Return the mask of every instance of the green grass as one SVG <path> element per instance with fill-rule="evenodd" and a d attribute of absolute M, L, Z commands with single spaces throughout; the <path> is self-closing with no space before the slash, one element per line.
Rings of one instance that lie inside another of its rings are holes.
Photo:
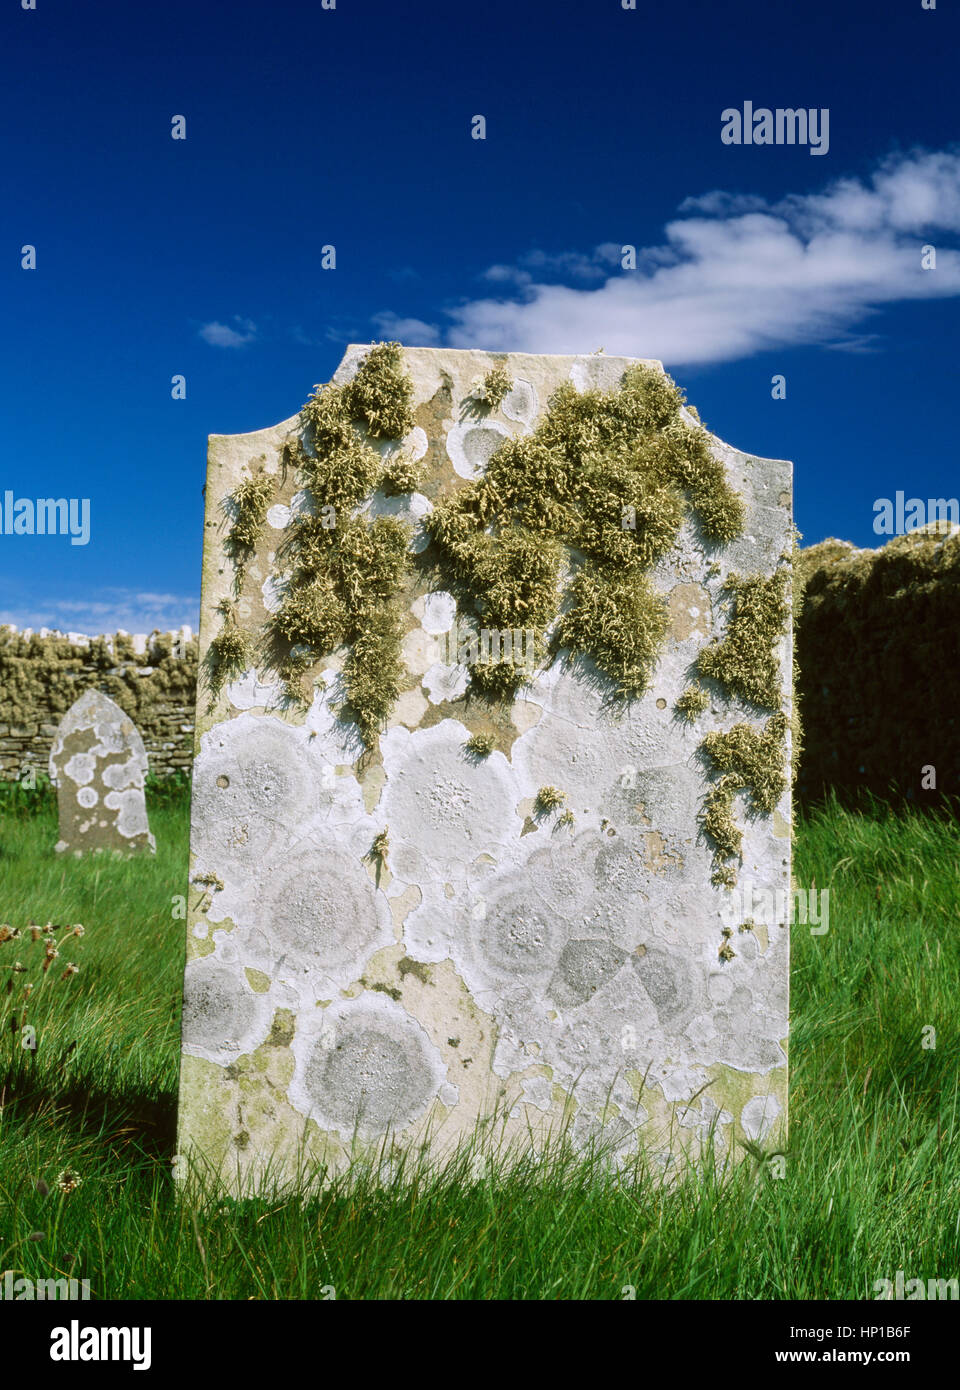
<path fill-rule="evenodd" d="M 750 1159 L 720 1177 L 711 1169 L 664 1191 L 652 1180 L 620 1181 L 590 1157 L 575 1159 L 560 1146 L 547 1159 L 477 1176 L 468 1157 L 441 1176 L 402 1166 L 385 1188 L 360 1169 L 311 1199 L 178 1202 L 171 1187 L 183 925 L 170 908 L 185 886 L 187 811 L 183 797 L 153 802 L 156 860 L 63 862 L 52 856 L 56 822 L 49 798 L 0 814 L 0 922 L 83 922 L 87 934 L 61 953 L 30 1005 L 40 1043 L 35 1054 L 17 1050 L 5 1019 L 0 1051 L 0 1264 L 35 1278 L 89 1277 L 95 1298 L 323 1298 L 333 1286 L 338 1298 L 618 1299 L 629 1284 L 640 1298 L 870 1298 L 877 1278 L 960 1275 L 960 1117 L 956 993 L 960 969 L 960 874 L 956 822 L 870 804 L 857 813 L 830 804 L 800 822 L 794 868 L 799 885 L 831 888 L 829 933 L 820 937 L 797 925 L 793 944 L 791 1133 L 785 1178 L 771 1178 Z M 57 1189 L 57 1175 L 69 1167 L 83 1180 L 69 1195 Z M 81 973 L 62 981 L 60 967 L 73 954 Z M 920 1046 L 924 1025 L 936 1027 L 936 1050 Z M 29 947 L 8 941 L 1 953 Z"/>

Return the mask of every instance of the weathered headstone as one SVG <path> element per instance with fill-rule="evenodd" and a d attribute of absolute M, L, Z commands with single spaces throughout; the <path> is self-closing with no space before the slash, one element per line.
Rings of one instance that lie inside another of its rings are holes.
<path fill-rule="evenodd" d="M 88 689 L 62 718 L 52 745 L 49 762 L 50 776 L 58 791 L 59 829 L 57 852 L 70 852 L 76 856 L 97 851 L 118 852 L 126 855 L 140 851 L 155 852 L 155 839 L 149 829 L 143 788 L 149 765 L 143 741 L 132 720 L 108 697 L 95 689 Z"/>
<path fill-rule="evenodd" d="M 319 1159 L 335 1169 L 388 1133 L 407 1144 L 426 1134 L 439 1157 L 486 1119 L 506 1141 L 539 1142 L 564 1127 L 577 1145 L 599 1136 L 616 1162 L 639 1150 L 668 1173 L 712 1147 L 721 1154 L 778 1141 L 786 1120 L 789 854 L 791 465 L 744 455 L 706 433 L 657 363 L 602 356 L 552 356 L 355 346 L 299 416 L 254 434 L 210 437 L 201 624 L 202 683 L 198 702 L 179 1142 L 182 1174 L 197 1159 L 235 1191 Z"/>

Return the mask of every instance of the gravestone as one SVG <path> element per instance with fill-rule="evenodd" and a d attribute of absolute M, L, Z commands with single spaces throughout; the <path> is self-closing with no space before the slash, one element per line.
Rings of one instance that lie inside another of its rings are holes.
<path fill-rule="evenodd" d="M 785 1138 L 791 723 L 791 464 L 742 454 L 706 432 L 657 362 L 612 357 L 509 354 L 351 345 L 333 378 L 297 415 L 267 430 L 209 439 L 178 1163 L 181 1178 L 198 1162 L 236 1193 L 321 1160 L 333 1171 L 383 1142 L 428 1143 L 438 1159 L 475 1132 L 534 1146 L 563 1131 L 578 1147 L 598 1139 L 617 1165 L 636 1155 L 668 1176 L 701 1157 L 773 1149 Z"/>
<path fill-rule="evenodd" d="M 121 853 L 155 852 L 155 839 L 149 829 L 143 786 L 149 765 L 143 741 L 132 720 L 108 697 L 95 689 L 88 689 L 61 719 L 49 757 L 49 774 L 58 791 L 59 839 L 55 851 L 79 856 L 98 851 Z"/>

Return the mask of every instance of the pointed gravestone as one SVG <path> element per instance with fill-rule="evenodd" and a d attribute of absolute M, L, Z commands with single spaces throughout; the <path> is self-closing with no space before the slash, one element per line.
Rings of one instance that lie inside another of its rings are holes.
<path fill-rule="evenodd" d="M 486 1121 L 500 1144 L 537 1145 L 564 1128 L 576 1145 L 601 1137 L 616 1163 L 639 1151 L 669 1175 L 706 1152 L 735 1155 L 782 1141 L 786 1116 L 788 933 L 782 909 L 790 887 L 791 628 L 790 624 L 791 464 L 740 453 L 707 432 L 656 361 L 352 346 L 333 379 L 295 417 L 261 432 L 209 440 L 198 703 L 179 1143 L 183 1175 L 196 1160 L 236 1191 L 316 1161 L 334 1170 L 391 1135 L 442 1156 Z"/>
<path fill-rule="evenodd" d="M 149 829 L 143 786 L 149 766 L 143 740 L 132 721 L 110 698 L 95 689 L 89 689 L 74 704 L 61 721 L 49 757 L 50 778 L 58 788 L 59 832 L 56 852 L 80 855 L 97 851 L 118 852 L 125 855 L 140 851 L 155 852 L 155 840 Z"/>

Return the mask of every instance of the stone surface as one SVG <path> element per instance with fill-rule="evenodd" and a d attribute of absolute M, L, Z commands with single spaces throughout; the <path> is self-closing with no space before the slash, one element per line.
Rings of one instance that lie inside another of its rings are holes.
<path fill-rule="evenodd" d="M 155 852 L 155 840 L 149 829 L 144 793 L 147 759 L 143 741 L 132 720 L 109 698 L 92 688 L 80 696 L 61 721 L 50 752 L 49 773 L 58 793 L 59 839 L 55 849 L 60 853 L 82 854 L 101 851 L 129 854 L 142 851 Z"/>
<path fill-rule="evenodd" d="M 675 1172 L 711 1138 L 721 1157 L 752 1141 L 775 1144 L 786 1126 L 788 927 L 772 922 L 733 935 L 733 959 L 719 957 L 725 923 L 743 923 L 734 894 L 711 883 L 711 852 L 697 820 L 710 782 L 697 746 L 707 731 L 767 722 L 758 712 L 712 690 L 709 710 L 689 724 L 673 713 L 699 650 L 725 629 L 723 581 L 730 572 L 771 574 L 791 545 L 790 463 L 753 458 L 713 438 L 712 447 L 747 507 L 744 534 L 728 546 L 710 546 L 686 520 L 677 544 L 651 572 L 672 624 L 648 692 L 618 714 L 591 664 L 558 658 L 527 686 L 497 726 L 496 750 L 481 760 L 465 756 L 465 739 L 487 729 L 444 640 L 456 617 L 455 602 L 423 568 L 408 599 L 404 689 L 372 760 L 364 755 L 353 724 L 337 717 L 340 654 L 318 664 L 308 710 L 286 707 L 277 675 L 259 663 L 198 703 L 179 1149 L 181 1175 L 198 1156 L 241 1191 L 267 1171 L 292 1173 L 300 1156 L 342 1166 L 354 1149 L 392 1132 L 406 1144 L 428 1129 L 438 1157 L 488 1116 L 519 1142 L 538 1142 L 568 1120 L 576 1143 L 602 1134 L 616 1163 L 642 1147 L 657 1168 Z M 405 349 L 417 424 L 407 448 L 426 457 L 427 479 L 411 516 L 411 552 L 424 548 L 414 523 L 438 498 L 479 473 L 503 439 L 530 432 L 559 384 L 615 390 L 631 359 Z M 200 660 L 220 628 L 219 604 L 234 597 L 235 571 L 225 546 L 229 498 L 243 477 L 262 466 L 277 482 L 262 543 L 247 565 L 239 611 L 255 652 L 282 584 L 276 559 L 284 528 L 303 501 L 302 482 L 280 469 L 280 450 L 300 427 L 297 416 L 258 433 L 209 439 Z M 744 831 L 740 889 L 789 890 L 791 802 L 787 791 L 772 816 L 738 817 Z M 515 384 L 500 408 L 479 419 L 468 408 L 474 383 L 501 359 Z M 573 827 L 536 813 L 537 791 L 547 785 L 565 791 Z M 790 710 L 791 642 L 788 632 L 778 646 L 786 709 Z M 366 349 L 352 346 L 333 379 L 349 381 Z M 388 827 L 387 861 L 371 863 L 370 844 Z"/>

